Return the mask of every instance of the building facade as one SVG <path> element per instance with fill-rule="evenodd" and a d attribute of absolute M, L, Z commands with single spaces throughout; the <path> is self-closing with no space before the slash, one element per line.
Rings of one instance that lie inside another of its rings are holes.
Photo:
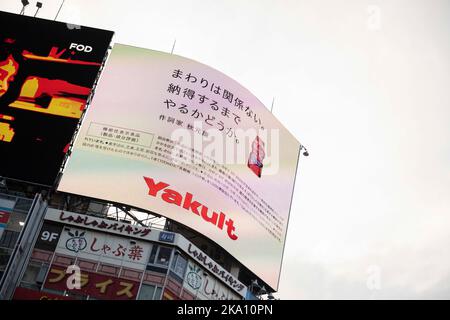
<path fill-rule="evenodd" d="M 45 205 L 43 218 L 30 246 L 28 258 L 21 272 L 9 278 L 10 284 L 15 281 L 12 295 L 2 297 L 8 299 L 72 299 L 91 300 L 95 299 L 110 300 L 172 300 L 176 299 L 189 300 L 235 300 L 248 299 L 251 295 L 247 286 L 239 280 L 237 274 L 232 274 L 203 251 L 181 234 L 160 229 L 139 225 L 132 221 L 101 214 L 86 214 L 63 210 Z M 11 208 L 8 222 L 3 230 L 0 242 L 2 246 L 2 271 L 8 270 L 6 261 L 13 261 L 14 250 L 19 244 L 18 240 L 24 225 L 15 220 L 26 220 L 27 213 L 21 212 L 17 203 L 27 203 L 31 206 L 32 199 L 17 198 L 14 204 L 12 200 L 2 200 L 3 208 L 8 204 Z M 3 279 L 2 286 L 7 286 L 9 282 Z"/>

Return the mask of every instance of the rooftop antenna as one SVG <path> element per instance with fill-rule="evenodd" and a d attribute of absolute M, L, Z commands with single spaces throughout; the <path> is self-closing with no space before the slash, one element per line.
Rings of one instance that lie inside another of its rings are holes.
<path fill-rule="evenodd" d="M 36 5 L 37 9 L 34 15 L 35 18 L 38 12 L 42 7 L 42 2 L 37 2 Z"/>
<path fill-rule="evenodd" d="M 171 54 L 173 54 L 176 43 L 176 39 L 175 38 L 171 52 Z"/>
<path fill-rule="evenodd" d="M 29 4 L 29 1 L 25 0 L 21 0 L 21 2 L 23 6 L 20 13 L 18 14 L 23 15 L 24 15 L 25 11 L 25 7 Z"/>
<path fill-rule="evenodd" d="M 65 0 L 63 0 L 61 4 L 55 17 L 54 20 L 56 20 L 59 14 L 61 9 L 64 4 Z"/>
<path fill-rule="evenodd" d="M 270 113 L 273 113 L 273 109 L 275 98 L 274 96 L 273 98 L 270 111 L 272 112 Z"/>

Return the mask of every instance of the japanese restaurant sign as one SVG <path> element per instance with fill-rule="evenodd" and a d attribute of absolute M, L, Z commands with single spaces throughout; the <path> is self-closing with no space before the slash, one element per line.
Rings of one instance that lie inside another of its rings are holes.
<path fill-rule="evenodd" d="M 151 245 L 142 241 L 136 241 L 132 239 L 110 235 L 103 233 L 94 232 L 87 230 L 70 227 L 65 227 L 62 233 L 57 247 L 56 252 L 71 256 L 112 264 L 142 270 L 144 270 L 147 264 L 151 248 Z"/>

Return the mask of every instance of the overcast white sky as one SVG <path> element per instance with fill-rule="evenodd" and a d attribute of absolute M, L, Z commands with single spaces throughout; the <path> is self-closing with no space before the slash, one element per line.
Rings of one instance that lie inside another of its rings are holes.
<path fill-rule="evenodd" d="M 308 158 L 301 158 L 292 208 L 279 292 L 276 296 L 282 299 L 341 298 L 450 298 L 450 5 L 448 0 L 313 0 L 271 1 L 267 0 L 191 1 L 184 0 L 162 1 L 66 0 L 57 20 L 109 29 L 117 31 L 114 41 L 169 52 L 176 37 L 177 41 L 174 53 L 205 63 L 236 79 L 269 107 L 275 95 L 274 115 L 311 151 Z M 54 18 L 62 1 L 45 0 L 38 17 Z M 22 9 L 19 0 L 0 0 L 0 10 L 18 12 Z M 25 14 L 34 14 L 36 1 L 31 0 Z"/>

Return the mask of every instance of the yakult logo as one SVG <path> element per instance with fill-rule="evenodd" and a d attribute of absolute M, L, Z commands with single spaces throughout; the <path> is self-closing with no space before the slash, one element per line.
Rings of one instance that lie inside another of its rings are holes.
<path fill-rule="evenodd" d="M 220 230 L 224 230 L 231 240 L 237 240 L 235 222 L 223 212 L 219 210 L 215 211 L 210 209 L 203 203 L 194 199 L 194 195 L 190 192 L 186 192 L 183 194 L 173 189 L 169 188 L 171 185 L 162 181 L 159 182 L 154 180 L 153 178 L 144 176 L 143 178 L 148 187 L 148 195 L 156 198 L 160 197 L 164 202 L 177 206 L 202 218 L 204 222 L 213 224 L 215 226 Z"/>
<path fill-rule="evenodd" d="M 86 53 L 92 52 L 93 48 L 91 46 L 83 45 L 84 44 L 71 43 L 69 48 L 72 50 L 73 49 L 74 49 L 77 51 L 87 52 Z"/>

